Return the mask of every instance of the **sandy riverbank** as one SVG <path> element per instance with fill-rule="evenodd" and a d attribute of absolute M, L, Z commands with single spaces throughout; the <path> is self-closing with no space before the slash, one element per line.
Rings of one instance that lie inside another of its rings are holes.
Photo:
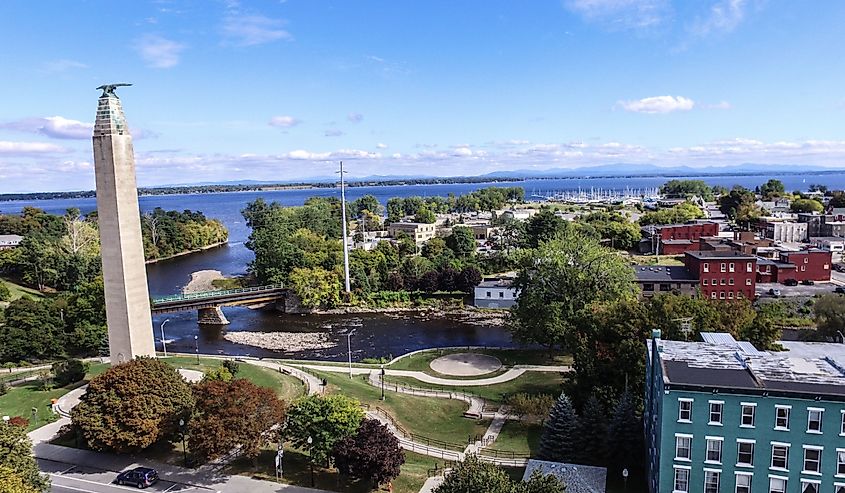
<path fill-rule="evenodd" d="M 219 279 L 224 279 L 222 272 L 218 270 L 203 270 L 192 273 L 190 282 L 182 289 L 184 294 L 211 291 L 217 289 L 213 285 L 213 281 Z"/>
<path fill-rule="evenodd" d="M 227 333 L 223 336 L 225 340 L 235 343 L 248 345 L 270 350 L 291 351 L 301 351 L 334 348 L 337 344 L 331 341 L 327 333 L 321 332 L 317 333 L 309 332 L 232 332 Z"/>

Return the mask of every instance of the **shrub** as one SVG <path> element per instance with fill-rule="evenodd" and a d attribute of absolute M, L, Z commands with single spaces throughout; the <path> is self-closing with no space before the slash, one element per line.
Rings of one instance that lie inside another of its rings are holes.
<path fill-rule="evenodd" d="M 0 281 L 0 301 L 10 301 L 11 299 L 11 293 L 9 289 L 5 284 L 4 282 Z"/>
<path fill-rule="evenodd" d="M 236 377 L 240 369 L 239 363 L 233 360 L 223 360 L 223 367 L 226 368 L 233 377 Z"/>
<path fill-rule="evenodd" d="M 88 364 L 78 359 L 71 359 L 57 362 L 52 365 L 52 369 L 54 376 L 54 381 L 57 386 L 62 387 L 79 382 L 83 380 L 88 369 Z"/>

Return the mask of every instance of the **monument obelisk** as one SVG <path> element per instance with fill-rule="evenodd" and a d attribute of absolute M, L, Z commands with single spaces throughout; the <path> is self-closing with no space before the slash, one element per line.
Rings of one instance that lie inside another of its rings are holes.
<path fill-rule="evenodd" d="M 139 356 L 155 356 L 150 306 L 144 257 L 137 189 L 133 145 L 120 100 L 114 92 L 116 87 L 130 84 L 111 84 L 98 87 L 104 91 L 99 98 L 93 135 L 93 148 L 95 168 L 98 221 L 100 234 L 110 358 L 113 365 L 129 361 Z"/>

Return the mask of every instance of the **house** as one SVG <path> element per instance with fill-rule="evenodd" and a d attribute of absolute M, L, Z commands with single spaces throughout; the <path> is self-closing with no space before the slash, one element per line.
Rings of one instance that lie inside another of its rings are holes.
<path fill-rule="evenodd" d="M 776 241 L 794 243 L 806 241 L 808 237 L 808 224 L 803 222 L 783 221 L 768 221 L 763 224 L 762 231 L 765 237 Z"/>
<path fill-rule="evenodd" d="M 23 238 L 24 237 L 17 235 L 11 234 L 9 235 L 0 235 L 0 250 L 5 250 L 12 249 L 18 247 Z"/>
<path fill-rule="evenodd" d="M 536 471 L 543 475 L 552 475 L 566 485 L 566 493 L 605 493 L 606 487 L 607 469 L 603 467 L 590 466 L 529 459 L 522 479 L 527 482 Z"/>
<path fill-rule="evenodd" d="M 647 476 L 649 493 L 759 493 L 845 493 L 845 344 L 788 342 L 781 343 L 787 351 L 769 353 L 756 350 L 750 343 L 712 338 L 710 342 L 688 342 L 661 340 L 659 330 L 646 343 L 646 376 L 643 419 L 647 446 Z"/>
<path fill-rule="evenodd" d="M 699 285 L 699 280 L 695 277 L 683 266 L 652 266 L 641 265 L 633 267 L 635 276 L 635 282 L 640 286 L 641 297 L 652 297 L 657 294 L 666 293 L 677 293 L 682 294 L 695 295 Z"/>
<path fill-rule="evenodd" d="M 537 213 L 537 209 L 512 209 L 503 211 L 499 216 L 504 219 L 520 221 L 524 221 L 529 219 L 532 216 Z"/>
<path fill-rule="evenodd" d="M 795 277 L 784 277 L 781 279 L 777 279 L 778 283 L 790 278 L 799 281 L 811 280 L 814 281 L 830 281 L 832 264 L 832 252 L 819 249 L 806 249 L 806 250 L 787 252 L 781 252 L 780 257 L 781 262 L 795 266 L 794 272 L 790 273 Z"/>
<path fill-rule="evenodd" d="M 751 299 L 755 296 L 757 256 L 734 250 L 728 251 L 713 250 L 715 251 L 685 251 L 684 263 L 686 268 L 692 276 L 700 281 L 700 289 L 703 296 L 713 299 L 731 299 L 746 298 Z"/>
<path fill-rule="evenodd" d="M 399 237 L 401 232 L 402 233 L 406 234 L 418 244 L 423 244 L 435 236 L 435 225 L 433 224 L 412 222 L 396 222 L 388 225 L 388 232 L 391 238 L 395 239 Z"/>
<path fill-rule="evenodd" d="M 515 304 L 518 297 L 517 291 L 512 285 L 512 279 L 491 279 L 484 280 L 474 288 L 474 306 L 482 308 L 509 308 Z"/>
<path fill-rule="evenodd" d="M 845 252 L 845 238 L 841 237 L 817 237 L 811 238 L 811 242 L 815 247 L 832 252 L 838 252 L 840 253 Z"/>

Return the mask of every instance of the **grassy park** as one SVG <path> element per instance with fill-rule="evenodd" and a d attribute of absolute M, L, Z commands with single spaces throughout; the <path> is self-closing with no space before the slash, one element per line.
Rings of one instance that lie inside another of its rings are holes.
<path fill-rule="evenodd" d="M 539 365 L 550 366 L 571 365 L 572 361 L 571 356 L 559 354 L 545 350 L 493 349 L 433 349 L 411 355 L 400 359 L 388 367 L 389 369 L 419 371 L 438 376 L 443 376 L 453 379 L 457 377 L 438 374 L 431 369 L 430 364 L 433 360 L 445 355 L 460 353 L 478 353 L 493 356 L 499 359 L 504 367 L 510 367 L 518 365 Z M 492 373 L 485 376 L 491 376 L 496 373 Z"/>
<path fill-rule="evenodd" d="M 0 283 L 4 284 L 9 290 L 11 294 L 11 302 L 24 296 L 29 296 L 35 298 L 39 298 L 43 297 L 43 294 L 36 290 L 22 286 L 5 279 L 0 279 Z"/>
<path fill-rule="evenodd" d="M 385 376 L 386 382 L 420 388 L 442 390 L 449 390 L 469 393 L 485 399 L 493 403 L 501 404 L 508 395 L 519 393 L 559 395 L 561 391 L 564 378 L 561 374 L 553 372 L 543 372 L 527 371 L 520 376 L 512 380 L 497 384 L 478 386 L 444 386 L 427 383 L 412 377 L 392 376 Z"/>

